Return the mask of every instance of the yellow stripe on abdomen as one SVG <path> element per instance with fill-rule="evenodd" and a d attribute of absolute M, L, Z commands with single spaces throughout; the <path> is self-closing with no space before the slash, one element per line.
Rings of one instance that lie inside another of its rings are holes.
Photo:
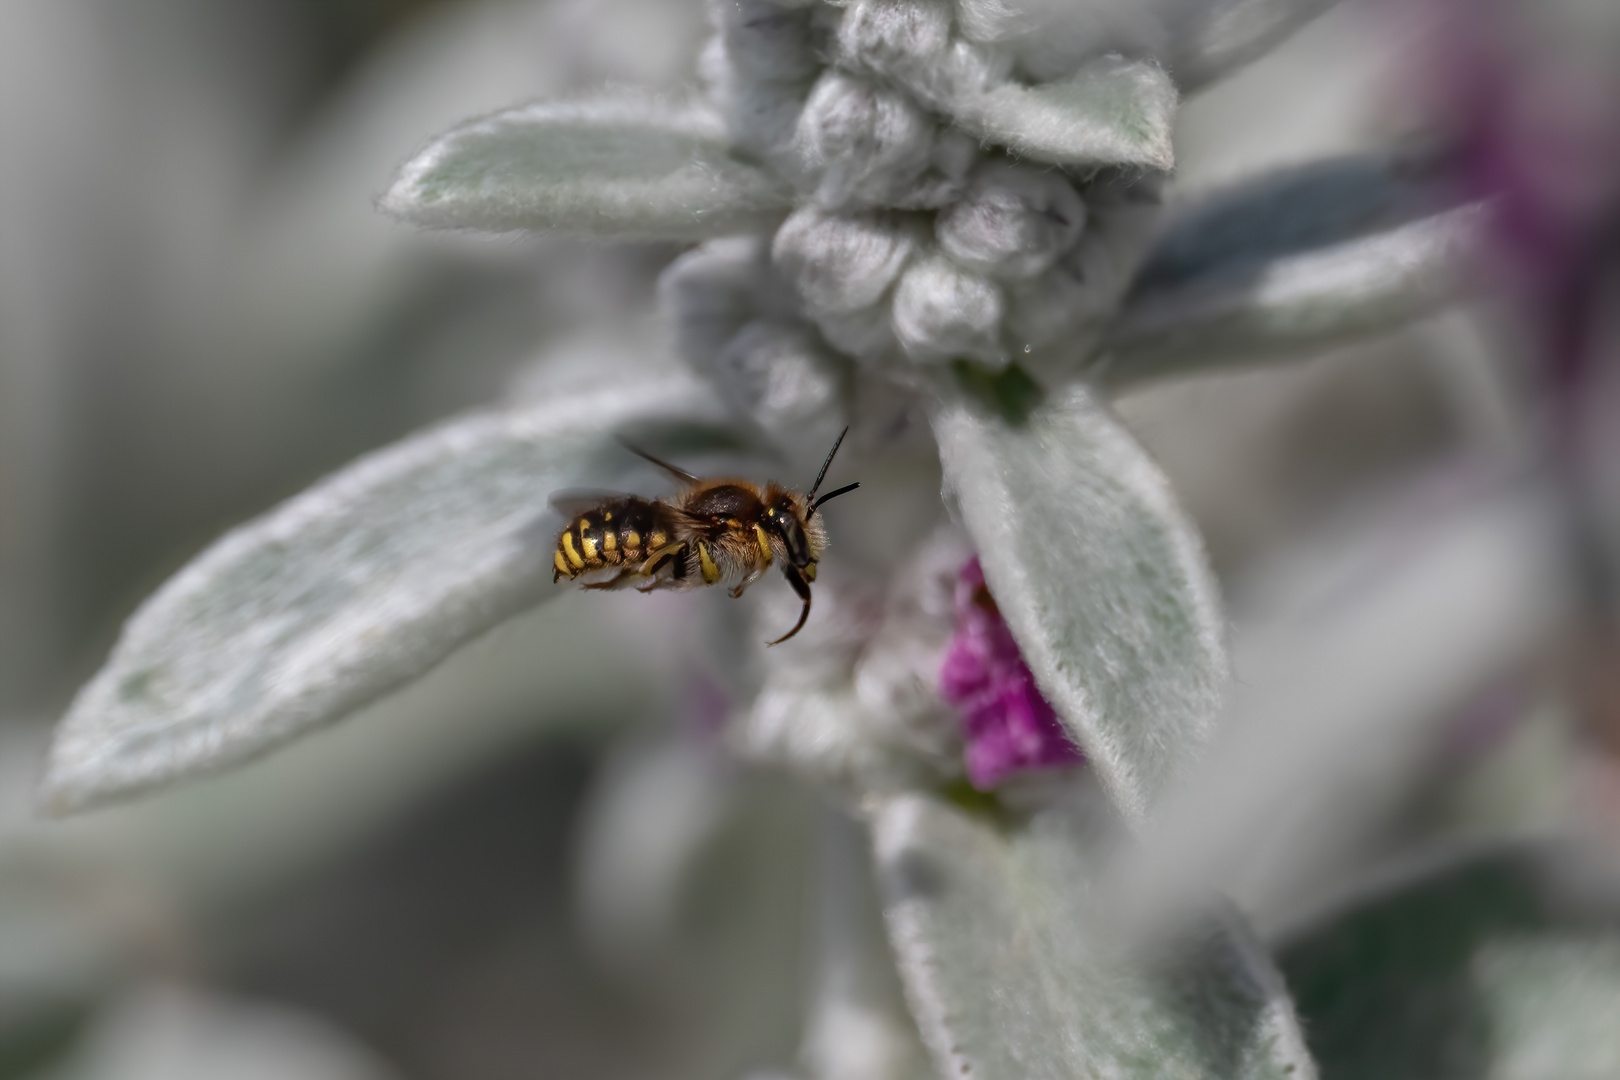
<path fill-rule="evenodd" d="M 583 570 L 585 566 L 585 561 L 580 555 L 576 547 L 573 532 L 569 531 L 564 533 L 561 540 L 563 550 L 566 554 L 568 561 L 573 567 L 575 571 Z"/>

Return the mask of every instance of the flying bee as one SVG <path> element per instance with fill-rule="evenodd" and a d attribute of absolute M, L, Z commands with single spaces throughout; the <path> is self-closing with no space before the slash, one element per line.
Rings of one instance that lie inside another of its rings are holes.
<path fill-rule="evenodd" d="M 836 440 L 807 494 L 770 482 L 762 486 L 742 479 L 703 479 L 627 444 L 632 452 L 672 474 L 684 487 L 672 496 L 650 499 L 632 495 L 553 496 L 552 502 L 574 518 L 559 534 L 554 559 L 554 581 L 586 577 L 585 589 L 613 590 L 632 586 L 643 592 L 726 584 L 735 599 L 776 563 L 804 605 L 797 623 L 786 635 L 766 644 L 775 645 L 792 638 L 805 624 L 811 609 L 810 583 L 815 581 L 818 561 L 828 542 L 822 520 L 815 513 L 825 502 L 859 488 L 855 482 L 816 497 L 848 428 Z"/>

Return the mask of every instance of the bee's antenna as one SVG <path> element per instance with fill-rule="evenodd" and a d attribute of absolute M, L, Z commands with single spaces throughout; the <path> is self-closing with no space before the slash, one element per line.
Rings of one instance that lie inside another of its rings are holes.
<path fill-rule="evenodd" d="M 812 503 L 807 518 L 815 512 L 824 503 L 843 494 L 845 494 L 858 488 L 860 484 L 856 482 L 841 487 L 821 496 Z"/>
<path fill-rule="evenodd" d="M 657 466 L 667 471 L 679 479 L 689 483 L 701 483 L 700 478 L 656 457 L 621 438 L 619 442 L 629 451 Z"/>
<path fill-rule="evenodd" d="M 813 499 L 823 480 L 829 468 L 832 461 L 849 430 L 847 425 L 838 437 L 823 464 L 808 494 L 809 498 Z"/>

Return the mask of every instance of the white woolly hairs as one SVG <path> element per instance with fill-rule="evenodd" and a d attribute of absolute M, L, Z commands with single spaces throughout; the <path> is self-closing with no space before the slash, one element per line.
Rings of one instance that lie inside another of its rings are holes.
<path fill-rule="evenodd" d="M 837 349 L 870 365 L 876 365 L 895 356 L 897 344 L 890 317 L 890 306 L 886 299 L 878 303 L 855 311 L 820 315 L 816 320 L 823 337 Z"/>
<path fill-rule="evenodd" d="M 944 252 L 963 265 L 1003 279 L 1018 280 L 1036 276 L 1052 266 L 1077 241 L 1086 220 L 1086 211 L 1070 180 L 1055 170 L 1043 171 L 1002 162 L 988 162 L 975 169 L 960 200 L 940 214 L 936 222 L 936 235 Z"/>
<path fill-rule="evenodd" d="M 798 120 L 795 144 L 807 171 L 822 173 L 816 195 L 825 205 L 837 206 L 854 199 L 868 204 L 897 203 L 903 201 L 922 173 L 930 166 L 936 124 L 911 98 L 834 69 L 824 73 L 816 84 Z"/>
<path fill-rule="evenodd" d="M 1008 39 L 1028 29 L 1031 19 L 1018 0 L 956 0 L 957 25 L 965 37 L 976 42 L 992 43 Z"/>
<path fill-rule="evenodd" d="M 999 340 L 999 329 L 1004 309 L 1003 295 L 994 283 L 961 267 L 941 255 L 931 254 L 912 263 L 901 277 L 895 292 L 891 322 L 901 345 L 912 358 L 922 360 L 945 360 L 967 356 L 1001 368 L 1008 360 Z"/>
<path fill-rule="evenodd" d="M 890 215 L 874 213 L 835 214 L 813 207 L 802 207 L 782 224 L 773 240 L 772 255 L 776 266 L 798 289 L 812 315 L 853 312 L 876 303 L 899 273 L 915 244 L 914 236 Z"/>
<path fill-rule="evenodd" d="M 854 68 L 886 76 L 907 85 L 930 81 L 932 71 L 951 44 L 952 7 L 949 0 L 857 0 L 846 11 L 838 31 L 838 55 L 841 62 Z"/>
<path fill-rule="evenodd" d="M 951 30 L 952 12 L 948 0 L 859 0 L 848 9 L 838 29 L 838 62 L 848 68 L 870 74 L 905 87 L 934 109 L 952 115 L 1010 77 L 1014 57 L 1008 51 L 953 37 Z"/>
<path fill-rule="evenodd" d="M 721 113 L 733 140 L 739 147 L 767 157 L 780 164 L 792 166 L 791 156 L 782 152 L 790 142 L 808 90 L 808 83 L 795 83 L 755 78 L 735 68 L 720 36 L 711 39 L 699 59 L 699 72 L 710 97 Z"/>
<path fill-rule="evenodd" d="M 1009 53 L 1024 77 L 1039 83 L 1069 77 L 1087 59 L 1113 51 L 1134 57 L 1170 57 L 1170 38 L 1165 17 L 1167 8 L 1191 6 L 1201 12 L 1244 5 L 1209 4 L 1206 0 L 1084 0 L 1084 17 L 1076 17 L 1079 0 L 957 0 L 957 27 L 964 38 Z"/>
<path fill-rule="evenodd" d="M 1094 338 L 1142 248 L 1140 221 L 1152 220 L 1150 180 L 1136 178 L 1116 192 L 1103 177 L 1088 184 L 1084 198 L 1061 171 L 1010 162 L 980 144 L 976 117 L 1027 82 L 1071 77 L 1076 66 L 1128 45 L 1129 56 L 1153 52 L 1165 11 L 1184 0 L 1084 0 L 1085 18 L 1074 17 L 1079 0 L 711 0 L 715 34 L 701 65 L 735 140 L 795 186 L 802 202 L 769 241 L 712 243 L 674 263 L 662 284 L 683 356 L 715 374 L 727 398 L 771 429 L 818 429 L 844 416 L 853 384 L 874 375 L 906 382 L 901 357 L 926 365 L 963 357 L 1002 368 L 1014 353 L 1039 377 L 1059 378 Z"/>
<path fill-rule="evenodd" d="M 955 626 L 954 593 L 961 568 L 972 552 L 965 538 L 954 526 L 939 527 L 922 544 L 908 546 L 908 560 L 895 570 L 890 582 L 882 624 L 867 642 L 855 666 L 853 677 L 855 699 L 890 738 L 938 760 L 942 772 L 959 771 L 962 736 L 955 710 L 939 695 L 938 678 L 940 667 Z"/>

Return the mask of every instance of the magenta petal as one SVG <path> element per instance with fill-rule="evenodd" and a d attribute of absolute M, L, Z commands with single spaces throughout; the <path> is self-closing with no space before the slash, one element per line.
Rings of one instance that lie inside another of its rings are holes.
<path fill-rule="evenodd" d="M 979 790 L 989 790 L 1009 775 L 1026 770 L 1077 765 L 1085 759 L 1078 749 L 1070 742 L 1049 703 L 1042 696 L 1010 632 L 986 590 L 977 558 L 964 565 L 957 591 L 957 631 L 945 653 L 940 675 L 940 693 L 960 710 L 966 742 L 965 763 L 970 782 Z"/>

